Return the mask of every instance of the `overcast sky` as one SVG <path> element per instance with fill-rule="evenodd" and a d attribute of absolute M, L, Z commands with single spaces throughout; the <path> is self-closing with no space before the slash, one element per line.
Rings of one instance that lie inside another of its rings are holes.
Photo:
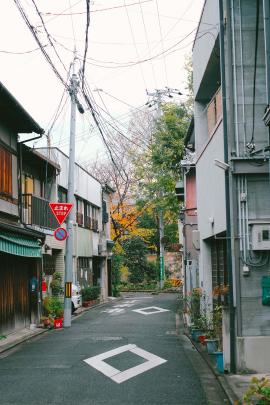
<path fill-rule="evenodd" d="M 147 100 L 146 90 L 151 91 L 169 86 L 184 91 L 186 77 L 184 69 L 185 57 L 190 51 L 204 0 L 97 0 L 90 3 L 91 12 L 86 70 L 86 79 L 92 91 L 99 88 L 103 91 L 93 91 L 94 99 L 103 109 L 107 108 L 113 117 L 119 117 L 125 126 L 129 119 L 128 113 L 134 108 L 144 105 Z M 41 126 L 47 130 L 57 109 L 64 90 L 63 86 L 44 57 L 31 33 L 13 0 L 1 0 L 0 28 L 1 34 L 0 57 L 1 81 Z M 86 0 L 36 0 L 35 4 L 40 12 L 56 51 L 51 47 L 40 18 L 36 11 L 32 0 L 20 0 L 16 1 L 22 6 L 42 43 L 60 74 L 65 80 L 73 56 L 72 52 L 76 46 L 79 59 L 83 56 L 85 42 Z M 99 150 L 100 157 L 104 149 L 98 133 L 91 125 L 91 120 L 87 112 L 83 116 L 78 114 L 77 137 L 77 159 L 84 161 L 93 159 Z M 52 144 L 68 152 L 69 120 L 70 105 L 68 99 L 56 124 L 51 131 Z M 37 144 L 36 147 L 45 145 L 44 141 Z M 63 104 L 68 95 L 64 94 Z M 126 102 L 129 106 L 112 97 Z"/>

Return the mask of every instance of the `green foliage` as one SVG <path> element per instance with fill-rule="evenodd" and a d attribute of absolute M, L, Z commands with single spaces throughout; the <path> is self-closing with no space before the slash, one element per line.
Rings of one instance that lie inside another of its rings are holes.
<path fill-rule="evenodd" d="M 251 380 L 251 384 L 246 392 L 243 397 L 243 405 L 251 404 L 262 405 L 269 405 L 270 403 L 270 380 L 264 377 L 260 379 L 253 377 Z"/>
<path fill-rule="evenodd" d="M 120 278 L 121 274 L 120 273 L 120 269 L 123 264 L 123 255 L 121 254 L 114 253 L 112 257 L 112 293 L 114 297 L 118 297 L 120 295 L 120 291 L 119 287 L 120 283 Z"/>
<path fill-rule="evenodd" d="M 63 303 L 57 297 L 53 296 L 51 297 L 45 297 L 45 299 L 43 301 L 43 312 L 45 316 L 54 318 L 58 318 L 63 317 L 64 310 L 63 309 Z"/>
<path fill-rule="evenodd" d="M 158 279 L 159 269 L 159 267 L 157 263 L 156 262 L 152 262 L 146 261 L 144 268 L 144 277 L 146 282 L 150 282 Z"/>
<path fill-rule="evenodd" d="M 154 133 L 153 140 L 151 146 L 151 160 L 154 168 L 158 168 L 162 170 L 169 178 L 174 174 L 179 175 L 180 165 L 180 161 L 183 153 L 184 143 L 184 139 L 187 129 L 189 120 L 186 108 L 184 104 L 180 105 L 172 104 L 163 104 L 162 106 L 163 114 L 157 123 L 157 127 Z M 162 174 L 157 173 L 157 177 L 162 178 Z"/>
<path fill-rule="evenodd" d="M 62 277 L 61 273 L 57 272 L 55 272 L 54 274 L 53 272 L 53 277 L 50 285 L 52 290 L 52 294 L 55 295 L 61 295 L 63 292 L 62 281 Z"/>
<path fill-rule="evenodd" d="M 83 301 L 89 301 L 98 299 L 98 298 L 100 294 L 100 286 L 90 286 L 92 287 L 87 287 L 83 288 L 81 292 L 82 292 L 82 297 Z"/>
<path fill-rule="evenodd" d="M 143 282 L 144 278 L 144 270 L 146 266 L 146 258 L 147 248 L 145 242 L 139 237 L 135 236 L 124 241 L 122 245 L 124 252 L 125 252 L 124 257 L 124 265 L 128 266 L 129 272 L 129 281 L 134 284 Z"/>
<path fill-rule="evenodd" d="M 153 131 L 151 143 L 149 148 L 140 159 L 136 159 L 136 176 L 140 180 L 138 194 L 144 198 L 137 204 L 140 206 L 151 206 L 152 212 L 148 212 L 142 215 L 139 219 L 139 226 L 151 226 L 151 229 L 158 229 L 157 217 L 162 208 L 164 216 L 165 236 L 169 244 L 177 242 L 178 233 L 177 224 L 179 205 L 175 195 L 175 188 L 176 182 L 181 178 L 180 162 L 183 156 L 184 144 L 184 140 L 190 119 L 188 110 L 184 104 L 178 105 L 169 103 L 162 105 L 162 115 L 157 122 Z M 152 245 L 158 246 L 159 242 L 157 232 L 153 232 L 151 240 Z"/>
<path fill-rule="evenodd" d="M 134 236 L 123 241 L 122 245 L 124 253 L 121 259 L 118 257 L 118 266 L 127 266 L 129 273 L 128 280 L 130 284 L 148 283 L 152 281 L 157 279 L 157 267 L 156 263 L 148 262 L 146 256 L 148 252 L 147 246 L 143 239 L 137 236 Z"/>
<path fill-rule="evenodd" d="M 143 291 L 155 290 L 157 289 L 157 285 L 155 281 L 154 283 L 153 281 L 151 282 L 147 282 L 132 284 L 134 283 L 128 283 L 122 282 L 119 287 L 121 291 L 132 291 L 145 290 Z"/>

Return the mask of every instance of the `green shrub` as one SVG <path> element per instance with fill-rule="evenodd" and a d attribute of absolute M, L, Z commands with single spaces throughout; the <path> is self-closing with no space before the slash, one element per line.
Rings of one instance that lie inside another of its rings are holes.
<path fill-rule="evenodd" d="M 52 294 L 55 295 L 61 295 L 63 292 L 62 281 L 62 277 L 61 273 L 57 272 L 56 271 L 53 275 L 53 277 L 50 285 L 52 290 Z"/>
<path fill-rule="evenodd" d="M 82 297 L 83 301 L 89 301 L 98 299 L 98 298 L 100 294 L 100 286 L 93 286 L 89 287 L 86 287 L 82 289 Z"/>
<path fill-rule="evenodd" d="M 64 310 L 63 309 L 63 303 L 56 297 L 46 297 L 43 302 L 43 311 L 44 315 L 49 317 L 58 318 L 63 317 Z"/>
<path fill-rule="evenodd" d="M 251 384 L 246 392 L 243 397 L 244 404 L 248 404 L 269 405 L 270 403 L 270 380 L 264 377 L 260 379 L 253 377 L 251 380 Z"/>

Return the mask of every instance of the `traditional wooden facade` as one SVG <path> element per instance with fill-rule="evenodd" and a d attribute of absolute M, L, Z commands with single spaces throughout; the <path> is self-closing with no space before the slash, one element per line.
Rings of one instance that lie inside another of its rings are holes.
<path fill-rule="evenodd" d="M 41 248 L 44 238 L 42 233 L 34 230 L 30 230 L 21 223 L 21 202 L 22 198 L 21 187 L 21 145 L 18 141 L 18 133 L 35 133 L 41 135 L 43 131 L 5 87 L 1 82 L 0 84 L 0 334 L 6 334 L 25 327 L 38 320 L 39 308 L 39 291 L 41 268 Z"/>

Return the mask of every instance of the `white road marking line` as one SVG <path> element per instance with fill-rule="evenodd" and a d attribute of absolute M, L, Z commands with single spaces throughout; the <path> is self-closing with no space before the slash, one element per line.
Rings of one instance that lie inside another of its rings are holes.
<path fill-rule="evenodd" d="M 161 307 L 150 306 L 152 307 L 147 307 L 139 309 L 133 310 L 131 311 L 136 312 L 145 315 L 149 315 L 161 313 L 165 312 L 169 312 L 171 310 L 160 308 Z M 150 309 L 154 309 L 154 311 L 147 311 Z"/>
<path fill-rule="evenodd" d="M 142 299 L 153 299 L 153 297 L 144 296 L 138 297 L 136 295 L 136 300 L 134 300 L 131 296 L 130 298 L 128 297 L 124 297 L 126 301 L 127 300 L 133 300 L 136 301 Z"/>
<path fill-rule="evenodd" d="M 93 367 L 102 373 L 106 376 L 110 378 L 115 382 L 119 384 L 142 373 L 147 371 L 164 363 L 168 361 L 140 348 L 133 344 L 128 344 L 93 357 L 84 360 L 87 364 Z M 122 353 L 128 351 L 129 351 L 143 358 L 147 361 L 139 365 L 126 370 L 122 372 L 106 363 L 104 360 Z"/>
<path fill-rule="evenodd" d="M 112 314 L 113 313 L 119 313 L 124 311 L 124 309 L 120 308 L 111 308 L 113 309 L 108 309 L 100 312 Z"/>

